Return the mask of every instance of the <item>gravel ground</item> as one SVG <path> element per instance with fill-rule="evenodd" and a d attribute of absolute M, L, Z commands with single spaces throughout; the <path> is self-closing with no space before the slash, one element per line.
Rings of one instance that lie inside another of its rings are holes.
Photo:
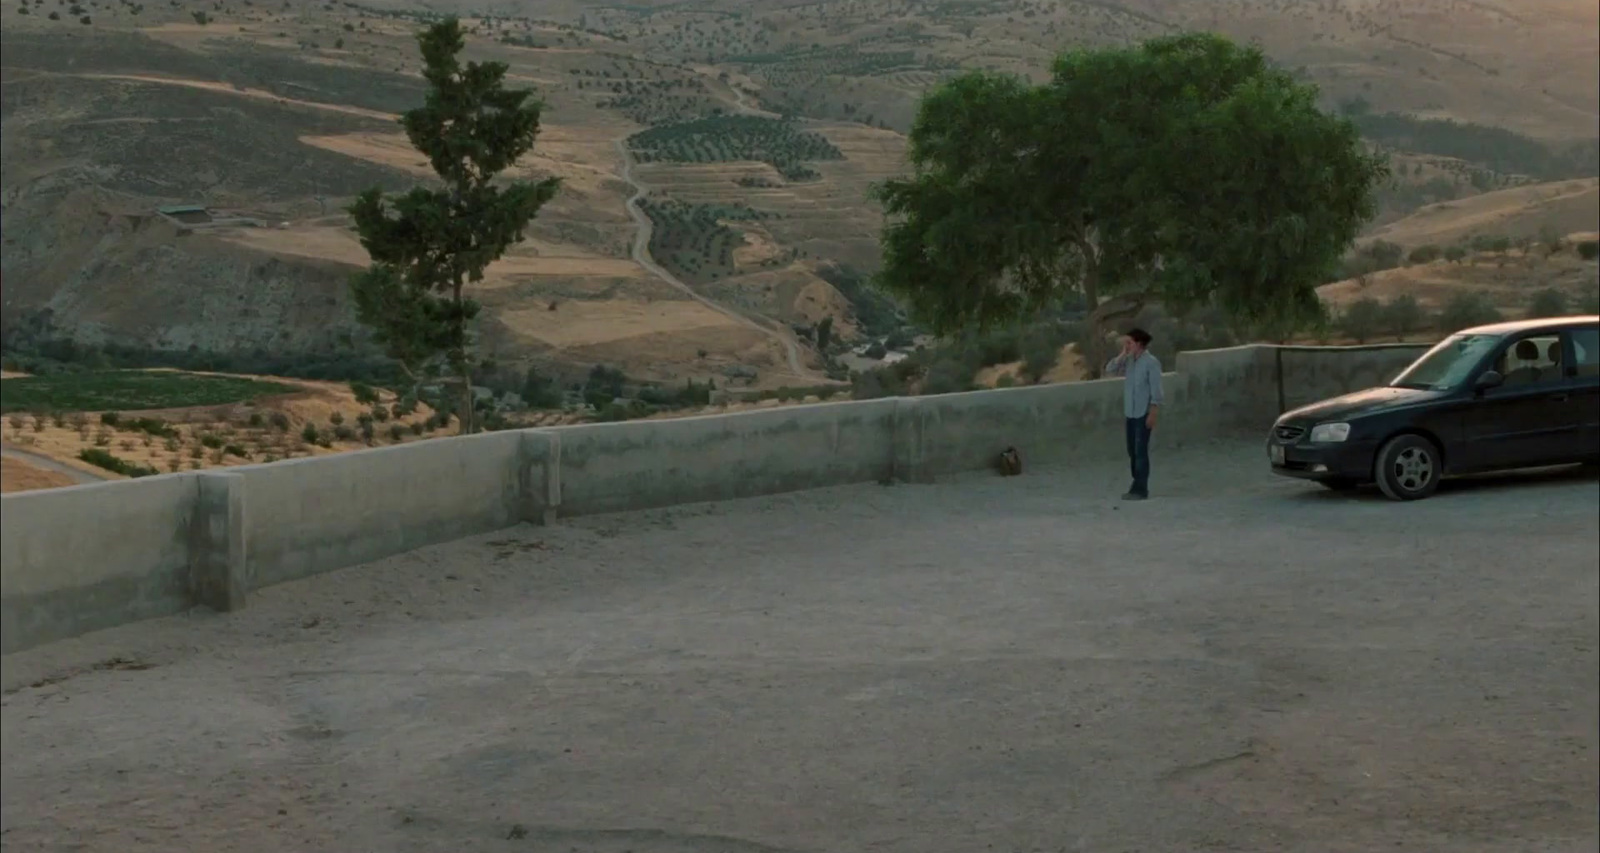
<path fill-rule="evenodd" d="M 1404 505 L 1271 478 L 1255 442 L 1156 457 L 1155 500 L 1119 506 L 1124 473 L 1114 460 L 1079 470 L 1033 470 L 1021 478 L 969 477 L 930 486 L 855 487 L 513 529 L 263 591 L 233 616 L 197 614 L 131 625 L 4 659 L 2 846 L 16 851 L 558 851 L 562 853 L 1104 851 L 1596 850 L 1600 511 L 1596 477 L 1570 470 L 1449 484 L 1434 500 Z"/>

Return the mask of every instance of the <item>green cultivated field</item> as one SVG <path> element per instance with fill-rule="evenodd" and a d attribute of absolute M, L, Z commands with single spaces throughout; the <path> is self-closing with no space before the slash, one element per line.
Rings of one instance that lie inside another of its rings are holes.
<path fill-rule="evenodd" d="M 0 380 L 0 411 L 66 412 L 85 411 L 130 411 L 237 403 L 265 396 L 295 392 L 292 386 L 251 379 L 167 371 L 118 370 L 15 378 Z"/>

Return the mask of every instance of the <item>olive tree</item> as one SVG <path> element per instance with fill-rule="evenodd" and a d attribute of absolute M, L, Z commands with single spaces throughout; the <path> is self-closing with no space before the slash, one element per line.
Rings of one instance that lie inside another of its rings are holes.
<path fill-rule="evenodd" d="M 1222 308 L 1242 323 L 1278 325 L 1305 323 L 1323 315 L 1313 288 L 1325 282 L 1374 210 L 1374 188 L 1388 175 L 1386 160 L 1366 150 L 1353 124 L 1318 108 L 1316 90 L 1270 64 L 1260 51 L 1214 35 L 1192 34 L 1152 40 L 1137 46 L 1067 52 L 1056 60 L 1050 81 L 1036 85 L 1014 76 L 975 71 L 952 79 L 923 97 L 909 140 L 910 174 L 874 188 L 887 216 L 878 286 L 900 297 L 915 318 L 939 333 L 1006 322 L 1041 311 L 1082 304 L 1097 329 L 1154 302 L 1178 312 L 1207 303 Z"/>

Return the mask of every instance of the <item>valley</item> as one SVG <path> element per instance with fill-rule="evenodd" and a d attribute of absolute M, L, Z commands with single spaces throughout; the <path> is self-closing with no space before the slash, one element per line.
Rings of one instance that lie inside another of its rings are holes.
<path fill-rule="evenodd" d="M 380 384 L 391 374 L 353 313 L 346 281 L 368 258 L 342 209 L 367 186 L 398 192 L 432 176 L 395 121 L 423 98 L 413 33 L 436 14 L 466 15 L 469 58 L 502 62 L 545 103 L 540 139 L 516 174 L 563 181 L 521 242 L 470 293 L 484 308 L 475 331 L 485 363 L 481 379 L 498 400 L 539 378 L 572 402 L 590 397 L 595 375 L 626 377 L 627 395 L 715 388 L 721 402 L 803 399 L 821 387 L 845 394 L 873 348 L 907 351 L 921 333 L 864 282 L 878 264 L 881 211 L 867 198 L 874 184 L 904 172 L 906 135 L 922 92 L 958 72 L 980 68 L 1041 77 L 1058 51 L 1201 28 L 1259 42 L 1274 60 L 1320 86 L 1328 109 L 1344 111 L 1395 166 L 1363 245 L 1390 243 L 1419 258 L 1322 288 L 1336 315 L 1353 302 L 1410 296 L 1438 311 L 1459 291 L 1479 293 L 1507 315 L 1525 311 L 1531 294 L 1554 289 L 1576 308 L 1596 289 L 1595 263 L 1574 248 L 1600 230 L 1595 129 L 1600 113 L 1593 4 L 1548 0 L 1509 3 L 1424 0 L 1399 10 L 1352 0 L 1287 0 L 933 3 L 916 0 L 843 0 L 803 5 L 723 0 L 619 7 L 587 2 L 347 2 L 276 7 L 238 2 L 100 3 L 81 9 L 25 0 L 0 14 L 3 102 L 3 325 L 8 366 L 162 367 Z M 973 368 L 971 383 L 1025 382 L 1014 359 Z M 1069 339 L 1037 381 L 1078 379 Z M 199 226 L 162 212 L 177 205 L 206 208 Z M 1468 263 L 1443 259 L 1449 246 L 1476 246 Z M 1567 252 L 1527 251 L 1558 239 Z"/>

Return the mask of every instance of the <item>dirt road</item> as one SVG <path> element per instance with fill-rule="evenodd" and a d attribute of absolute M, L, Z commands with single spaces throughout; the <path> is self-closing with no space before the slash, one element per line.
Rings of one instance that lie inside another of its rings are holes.
<path fill-rule="evenodd" d="M 62 475 L 69 478 L 73 484 L 84 484 L 104 481 L 111 478 L 98 476 L 55 460 L 49 457 L 7 444 L 0 447 L 0 456 L 23 462 L 29 466 Z"/>
<path fill-rule="evenodd" d="M 635 189 L 625 205 L 637 226 L 631 250 L 633 260 L 665 283 L 704 305 L 738 322 L 771 338 L 784 348 L 788 370 L 802 381 L 820 381 L 816 375 L 805 367 L 799 346 L 790 336 L 729 307 L 701 295 L 654 260 L 649 251 L 649 245 L 653 230 L 653 223 L 638 203 L 650 189 L 633 174 L 635 162 L 624 136 L 613 141 L 622 163 L 621 178 Z"/>

